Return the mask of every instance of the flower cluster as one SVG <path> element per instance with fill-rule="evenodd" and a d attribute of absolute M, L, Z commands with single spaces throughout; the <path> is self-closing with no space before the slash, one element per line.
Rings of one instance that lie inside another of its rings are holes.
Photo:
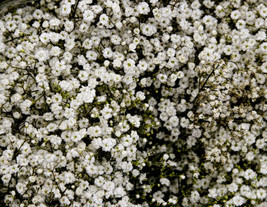
<path fill-rule="evenodd" d="M 227 207 L 238 206 L 265 207 L 267 200 L 267 123 L 266 86 L 265 82 L 267 70 L 267 44 L 266 40 L 267 18 L 267 5 L 265 0 L 213 0 L 151 0 L 147 1 L 113 0 L 41 0 L 27 3 L 1 16 L 0 21 L 0 206 L 24 206 L 33 207 L 60 206 L 83 207 L 121 207 L 178 206 L 189 207 L 197 206 Z"/>

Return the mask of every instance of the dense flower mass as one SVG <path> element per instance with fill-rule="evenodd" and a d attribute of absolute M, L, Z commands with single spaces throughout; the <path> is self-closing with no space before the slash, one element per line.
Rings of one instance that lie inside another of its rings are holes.
<path fill-rule="evenodd" d="M 267 199 L 267 129 L 266 125 L 267 115 L 266 94 L 267 50 L 266 34 L 267 24 L 267 2 L 263 0 L 148 0 L 41 0 L 26 3 L 3 14 L 0 20 L 0 205 L 15 207 L 57 207 L 61 206 L 82 207 L 151 207 L 155 206 L 184 207 L 231 207 L 235 206 L 266 207 Z"/>

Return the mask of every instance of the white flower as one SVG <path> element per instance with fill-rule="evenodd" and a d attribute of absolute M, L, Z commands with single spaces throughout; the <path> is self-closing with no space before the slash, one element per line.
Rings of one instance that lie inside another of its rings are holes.
<path fill-rule="evenodd" d="M 116 140 L 112 138 L 107 138 L 103 139 L 103 140 L 101 144 L 103 151 L 110 151 L 116 144 Z"/>
<path fill-rule="evenodd" d="M 80 32 L 84 33 L 88 31 L 89 27 L 86 23 L 81 23 L 79 29 Z M 92 48 L 87 48 L 90 49 Z"/>
<path fill-rule="evenodd" d="M 66 172 L 66 170 L 63 174 L 62 180 L 63 178 L 65 183 L 66 181 L 67 184 L 75 182 L 76 179 L 73 173 L 69 172 Z"/>
<path fill-rule="evenodd" d="M 8 160 L 12 160 L 13 155 L 14 151 L 9 149 L 8 149 L 3 152 L 3 156 Z M 7 168 L 3 167 L 2 169 L 1 167 L 1 171 L 4 175 L 7 171 Z M 5 170 L 5 172 L 2 171 Z"/>
<path fill-rule="evenodd" d="M 121 75 L 120 75 L 113 73 L 111 75 L 111 80 L 112 80 L 116 83 L 120 83 L 122 78 Z"/>
<path fill-rule="evenodd" d="M 103 24 L 103 25 L 107 25 L 109 20 L 109 17 L 105 14 L 101 14 L 99 18 L 99 22 Z"/>
<path fill-rule="evenodd" d="M 99 187 L 100 187 L 105 183 L 105 179 L 101 176 L 100 176 L 96 178 L 94 182 L 96 186 L 97 185 Z"/>
<path fill-rule="evenodd" d="M 87 133 L 89 136 L 96 137 L 101 136 L 102 132 L 102 129 L 98 126 L 91 126 L 93 127 L 89 127 Z"/>
<path fill-rule="evenodd" d="M 22 195 L 27 189 L 27 188 L 25 183 L 18 182 L 16 185 L 16 189 L 18 193 Z"/>
<path fill-rule="evenodd" d="M 215 198 L 218 196 L 216 188 L 212 188 L 208 190 L 209 192 L 208 197 Z"/>
<path fill-rule="evenodd" d="M 172 57 L 176 54 L 175 49 L 171 48 L 169 48 L 166 53 L 169 57 Z"/>
<path fill-rule="evenodd" d="M 49 22 L 45 20 L 42 25 L 43 28 L 48 28 L 49 26 Z"/>
<path fill-rule="evenodd" d="M 20 105 L 20 107 L 22 111 L 24 114 L 28 114 L 30 112 L 30 108 L 28 107 L 30 107 L 32 103 L 33 102 L 28 99 L 24 100 Z"/>
<path fill-rule="evenodd" d="M 76 123 L 76 119 L 72 118 L 71 118 L 67 120 L 68 122 L 68 127 L 70 127 L 70 128 L 74 126 Z"/>
<path fill-rule="evenodd" d="M 88 88 L 87 87 L 85 91 L 81 93 L 82 99 L 83 102 L 86 103 L 92 103 L 96 95 L 96 92 L 93 88 L 92 90 Z M 87 81 L 90 82 L 90 81 L 91 80 Z"/>
<path fill-rule="evenodd" d="M 251 144 L 255 143 L 256 138 L 254 134 L 250 133 L 249 132 L 247 136 L 245 136 L 246 143 L 249 145 L 253 145 Z"/>
<path fill-rule="evenodd" d="M 88 9 L 84 11 L 83 14 L 83 18 L 85 22 L 91 23 L 92 22 L 94 18 L 94 15 L 93 11 L 92 11 L 89 9 Z"/>
<path fill-rule="evenodd" d="M 257 189 L 256 194 L 258 199 L 262 200 L 266 199 L 267 195 L 266 192 L 267 191 L 261 188 L 259 189 Z"/>
<path fill-rule="evenodd" d="M 146 71 L 148 66 L 147 62 L 145 60 L 141 60 L 141 62 L 140 60 L 137 66 L 140 70 L 142 72 Z"/>
<path fill-rule="evenodd" d="M 10 31 L 14 31 L 17 27 L 17 25 L 15 21 L 11 20 L 12 21 L 8 21 L 6 24 L 6 29 Z"/>
<path fill-rule="evenodd" d="M 12 103 L 16 103 L 20 102 L 21 99 L 22 101 L 22 96 L 20 94 L 16 93 L 15 94 L 11 96 L 11 101 Z"/>
<path fill-rule="evenodd" d="M 115 188 L 114 193 L 115 197 L 119 198 L 124 196 L 125 194 L 126 196 L 126 193 L 123 187 L 119 186 L 120 187 Z"/>
<path fill-rule="evenodd" d="M 35 57 L 39 62 L 43 62 L 48 60 L 49 58 L 49 52 L 45 49 L 38 49 L 35 53 Z"/>
<path fill-rule="evenodd" d="M 134 60 L 129 58 L 130 59 L 128 59 L 125 61 L 124 61 L 123 65 L 125 73 L 128 74 L 133 74 L 134 70 L 133 70 L 135 66 L 135 61 Z"/>
<path fill-rule="evenodd" d="M 107 104 L 101 111 L 102 116 L 107 120 L 111 118 L 112 117 L 112 113 L 113 111 Z"/>
<path fill-rule="evenodd" d="M 132 174 L 135 178 L 136 177 L 141 174 L 140 173 L 137 169 L 136 169 L 134 169 L 132 170 Z"/>
<path fill-rule="evenodd" d="M 113 44 L 118 45 L 119 45 L 121 41 L 121 37 L 117 35 L 112 35 L 110 39 Z"/>
<path fill-rule="evenodd" d="M 266 161 L 261 163 L 260 171 L 259 172 L 265 175 L 267 174 L 267 166 Z"/>
<path fill-rule="evenodd" d="M 142 2 L 138 4 L 137 8 L 139 13 L 142 14 L 148 14 L 150 11 L 149 5 L 145 2 Z"/>
<path fill-rule="evenodd" d="M 60 198 L 60 201 L 61 205 L 69 205 L 70 203 L 70 201 L 67 196 L 64 196 Z"/>
<path fill-rule="evenodd" d="M 46 127 L 49 132 L 51 132 L 57 130 L 57 124 L 53 123 L 51 123 L 46 126 L 48 127 Z"/>
<path fill-rule="evenodd" d="M 82 45 L 85 49 L 89 49 L 88 50 L 92 48 L 92 45 L 93 43 L 91 39 L 88 38 L 84 40 L 82 44 Z M 83 23 L 84 27 L 88 26 L 85 24 L 84 24 Z M 82 27 L 82 26 L 83 25 L 79 26 Z"/>
<path fill-rule="evenodd" d="M 7 185 L 10 181 L 12 176 L 11 174 L 7 173 L 5 174 L 1 177 L 1 179 L 3 182 L 3 183 Z"/>
<path fill-rule="evenodd" d="M 232 201 L 235 206 L 239 206 L 243 205 L 246 201 L 246 199 L 245 199 L 239 195 L 237 195 L 233 197 L 232 200 Z"/>
<path fill-rule="evenodd" d="M 242 20 L 238 20 L 236 23 L 236 27 L 239 29 L 244 29 L 246 25 L 246 22 L 245 21 L 241 19 Z"/>
<path fill-rule="evenodd" d="M 56 57 L 60 55 L 61 53 L 61 49 L 57 46 L 53 46 L 50 51 L 50 55 L 52 56 L 56 56 Z"/>
<path fill-rule="evenodd" d="M 132 171 L 133 167 L 131 162 L 128 162 L 124 161 L 120 163 L 119 162 L 121 169 L 122 167 L 123 172 L 126 172 L 124 173 Z"/>
<path fill-rule="evenodd" d="M 74 48 L 75 44 L 75 39 L 73 38 L 66 38 L 65 40 L 65 44 L 64 45 L 66 50 L 69 51 Z"/>
<path fill-rule="evenodd" d="M 60 25 L 61 21 L 57 18 L 53 18 L 49 20 L 49 23 L 51 27 L 56 27 Z"/>
<path fill-rule="evenodd" d="M 97 170 L 98 170 L 97 166 L 93 165 L 90 165 L 86 166 L 86 171 L 89 175 L 93 175 L 97 174 Z"/>
<path fill-rule="evenodd" d="M 98 14 L 103 11 L 103 8 L 99 5 L 92 5 L 91 7 L 94 13 L 97 14 Z M 91 4 L 92 2 L 92 0 L 87 0 L 87 4 Z"/>
<path fill-rule="evenodd" d="M 262 8 L 259 8 L 259 14 L 264 18 L 266 18 L 267 14 L 267 7 L 263 6 L 265 5 L 259 4 L 261 5 L 257 6 Z"/>
<path fill-rule="evenodd" d="M 93 51 L 89 51 L 86 53 L 86 57 L 89 61 L 93 61 L 97 59 L 97 53 Z"/>
<path fill-rule="evenodd" d="M 260 48 L 259 48 L 263 53 L 267 53 L 267 42 L 263 42 L 260 46 Z"/>
<path fill-rule="evenodd" d="M 105 48 L 102 52 L 104 57 L 107 58 L 112 58 L 113 54 L 112 50 L 110 49 L 112 48 L 107 47 L 109 48 Z"/>
<path fill-rule="evenodd" d="M 129 50 L 133 52 L 135 52 L 136 47 L 137 45 L 133 43 L 132 42 L 129 46 Z"/>
<path fill-rule="evenodd" d="M 111 181 L 107 181 L 103 184 L 102 188 L 107 191 L 113 191 L 115 188 L 115 184 Z"/>
<path fill-rule="evenodd" d="M 76 188 L 75 193 L 76 195 L 80 196 L 84 193 L 83 188 L 79 186 L 80 187 Z M 75 206 L 74 203 L 73 206 Z M 77 202 L 77 204 L 78 204 L 78 203 Z"/>
<path fill-rule="evenodd" d="M 161 184 L 163 185 L 170 186 L 170 182 L 169 179 L 165 178 L 161 178 L 160 181 Z"/>
<path fill-rule="evenodd" d="M 249 152 L 246 154 L 246 158 L 248 161 L 252 161 L 254 159 L 255 155 L 253 152 Z"/>
<path fill-rule="evenodd" d="M 200 193 L 199 195 L 198 191 L 194 190 L 196 191 L 192 191 L 191 194 L 190 198 L 189 198 L 192 203 L 195 203 L 199 201 L 200 199 Z"/>
<path fill-rule="evenodd" d="M 73 56 L 70 52 L 66 51 L 65 53 L 64 51 L 63 57 L 66 62 L 70 62 L 72 60 Z"/>
<path fill-rule="evenodd" d="M 24 143 L 21 148 L 21 152 L 25 155 L 26 155 L 30 154 L 32 150 L 31 149 L 30 145 L 28 143 Z"/>
<path fill-rule="evenodd" d="M 189 124 L 189 120 L 184 117 L 182 117 L 180 121 L 180 125 L 184 128 L 187 128 Z"/>
<path fill-rule="evenodd" d="M 80 140 L 81 142 L 81 138 L 82 139 L 84 135 L 78 131 L 74 131 L 76 132 L 73 132 L 71 137 L 72 141 L 78 143 Z"/>
<path fill-rule="evenodd" d="M 255 179 L 257 175 L 252 169 L 247 169 L 244 174 L 244 178 L 247 180 L 251 179 Z"/>
<path fill-rule="evenodd" d="M 51 135 L 53 136 L 50 136 L 50 142 L 54 145 L 60 145 L 62 141 L 61 138 L 55 135 Z"/>
<path fill-rule="evenodd" d="M 143 34 L 147 36 L 151 36 L 157 32 L 157 29 L 154 25 L 150 24 L 142 24 L 141 26 L 141 30 Z"/>
<path fill-rule="evenodd" d="M 145 100 L 146 96 L 145 98 L 145 93 L 141 91 L 137 91 L 136 94 L 136 98 L 140 99 L 141 100 Z"/>
<path fill-rule="evenodd" d="M 184 75 L 183 71 L 179 71 L 177 74 L 177 78 L 181 79 L 185 76 Z"/>
<path fill-rule="evenodd" d="M 237 20 L 241 15 L 240 11 L 239 10 L 235 10 L 231 12 L 231 17 L 233 20 Z"/>
<path fill-rule="evenodd" d="M 121 60 L 119 59 L 115 59 L 113 62 L 113 66 L 116 68 L 120 68 L 122 64 Z"/>
<path fill-rule="evenodd" d="M 71 4 L 65 3 L 67 4 L 62 4 L 60 7 L 60 13 L 62 16 L 66 16 L 70 14 L 71 10 Z"/>
<path fill-rule="evenodd" d="M 107 175 L 108 174 L 111 174 L 113 172 L 113 168 L 110 163 L 106 162 L 104 162 L 103 164 L 102 162 L 105 171 Z"/>
<path fill-rule="evenodd" d="M 170 117 L 169 121 L 171 125 L 171 126 L 176 127 L 177 127 L 179 123 L 179 118 L 177 116 L 174 116 Z"/>
<path fill-rule="evenodd" d="M 37 21 L 35 21 L 32 26 L 36 28 L 39 28 L 40 27 L 40 23 Z"/>
<path fill-rule="evenodd" d="M 165 83 L 167 80 L 167 75 L 165 74 L 158 74 L 157 76 L 158 80 L 162 83 Z"/>
<path fill-rule="evenodd" d="M 128 121 L 136 127 L 139 128 L 141 123 L 140 122 L 141 119 L 136 115 L 134 116 L 129 115 L 129 117 L 127 114 L 126 118 L 128 118 Z"/>
<path fill-rule="evenodd" d="M 83 82 L 88 80 L 88 72 L 83 70 L 80 70 L 79 75 L 78 74 L 79 79 Z"/>
<path fill-rule="evenodd" d="M 228 187 L 229 191 L 232 192 L 236 192 L 238 189 L 238 185 L 237 184 L 233 182 L 234 183 L 229 184 Z"/>
<path fill-rule="evenodd" d="M 103 202 L 103 198 L 105 194 L 106 193 L 102 190 L 100 190 L 96 192 L 93 196 L 93 202 L 97 204 L 98 204 L 99 207 Z"/>
<path fill-rule="evenodd" d="M 124 136 L 121 138 L 122 144 L 126 147 L 130 146 L 132 143 L 132 139 L 130 135 L 125 135 L 127 136 Z"/>
<path fill-rule="evenodd" d="M 71 83 L 69 81 L 63 80 L 61 81 L 60 81 L 59 85 L 62 90 L 67 91 L 71 91 L 72 89 Z"/>
<path fill-rule="evenodd" d="M 74 29 L 74 25 L 73 21 L 71 21 L 67 20 L 64 24 L 65 28 L 65 31 L 70 32 Z"/>
<path fill-rule="evenodd" d="M 79 1 L 77 8 L 83 13 L 87 8 L 88 10 L 88 6 L 86 1 Z"/>

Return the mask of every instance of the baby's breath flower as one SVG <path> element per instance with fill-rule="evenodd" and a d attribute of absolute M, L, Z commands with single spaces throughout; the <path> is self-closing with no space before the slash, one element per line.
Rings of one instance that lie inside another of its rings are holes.
<path fill-rule="evenodd" d="M 120 1 L 66 0 L 54 1 L 49 0 L 34 4 L 30 3 L 4 13 L 0 19 L 0 164 L 2 206 L 45 206 L 55 203 L 77 207 L 84 206 L 174 206 L 178 203 L 183 206 L 264 206 L 266 198 L 266 137 L 265 77 L 266 73 L 266 6 L 262 0 L 255 6 L 255 0 L 235 1 L 161 1 Z"/>

